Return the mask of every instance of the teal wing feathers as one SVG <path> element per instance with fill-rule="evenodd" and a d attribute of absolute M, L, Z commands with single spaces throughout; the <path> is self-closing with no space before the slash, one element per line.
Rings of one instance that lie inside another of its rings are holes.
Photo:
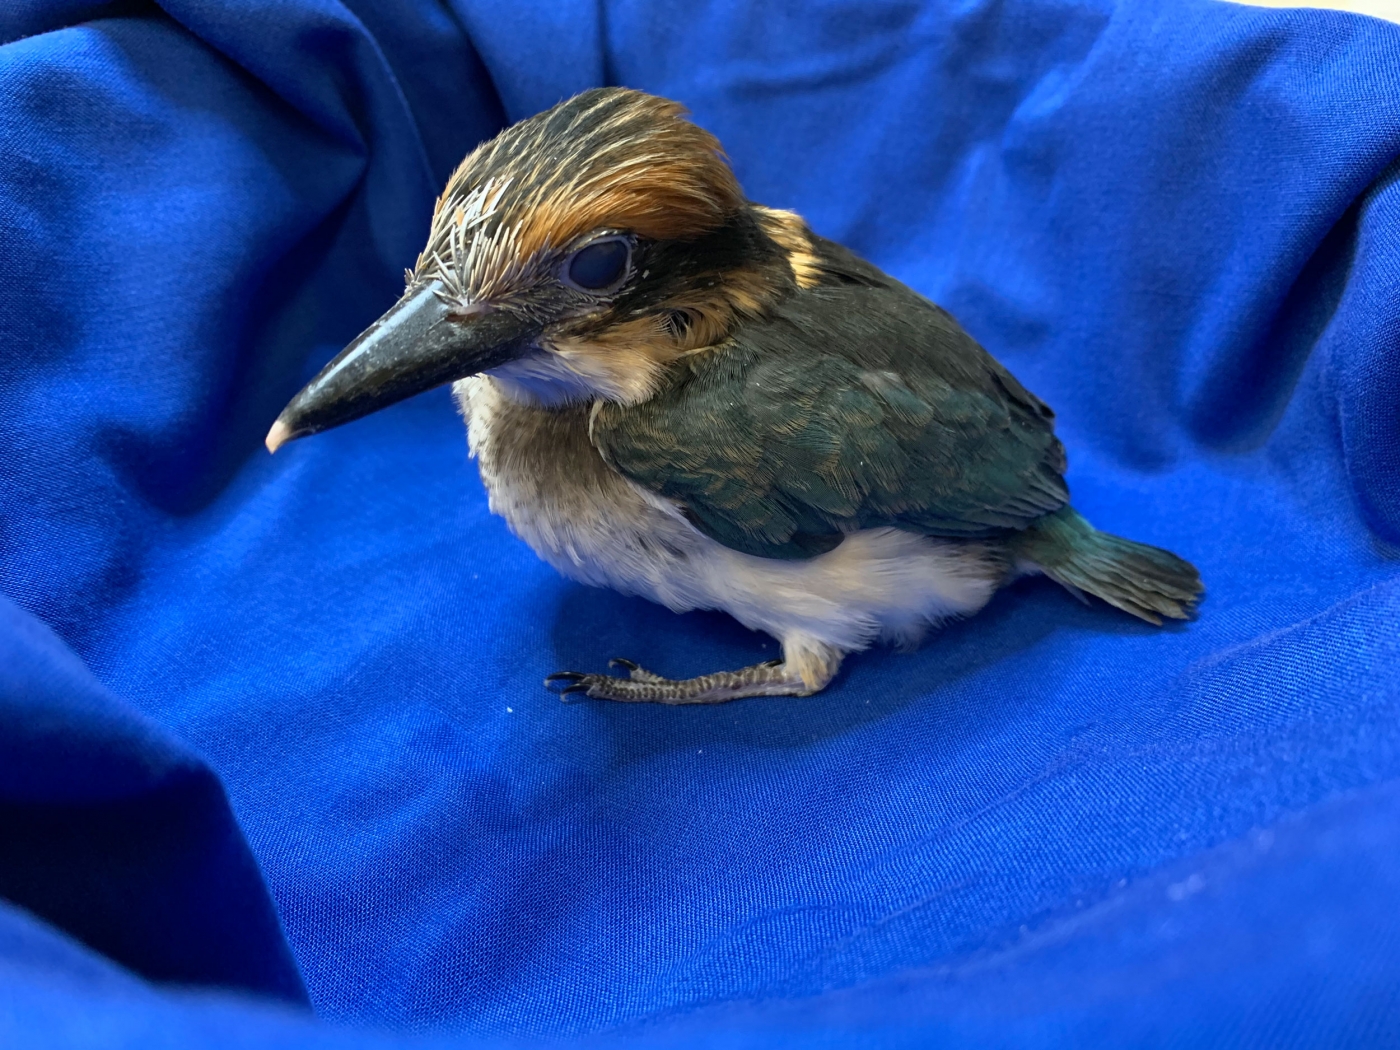
<path fill-rule="evenodd" d="M 640 485 L 678 503 L 699 530 L 737 551 L 774 558 L 807 558 L 836 546 L 847 532 L 888 525 L 933 536 L 974 538 L 1010 534 L 1067 503 L 1064 451 L 1052 431 L 1052 412 L 974 342 L 947 313 L 839 247 L 826 242 L 829 281 L 791 296 L 762 321 L 747 324 L 727 343 L 683 360 L 659 394 L 639 406 L 604 405 L 594 416 L 593 441 L 609 464 Z"/>

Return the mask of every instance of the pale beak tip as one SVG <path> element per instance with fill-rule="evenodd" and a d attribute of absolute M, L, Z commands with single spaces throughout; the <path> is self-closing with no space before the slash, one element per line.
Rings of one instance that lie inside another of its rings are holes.
<path fill-rule="evenodd" d="M 275 453 L 291 436 L 290 428 L 279 418 L 271 427 L 265 439 L 265 443 L 269 453 Z"/>

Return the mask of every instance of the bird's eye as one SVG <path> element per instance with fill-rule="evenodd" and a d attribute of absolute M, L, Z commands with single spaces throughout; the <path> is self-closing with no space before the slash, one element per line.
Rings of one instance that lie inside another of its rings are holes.
<path fill-rule="evenodd" d="M 592 243 L 576 251 L 568 260 L 564 268 L 568 283 L 586 291 L 601 291 L 610 289 L 619 282 L 626 272 L 630 254 L 630 243 L 625 237 L 610 237 Z"/>

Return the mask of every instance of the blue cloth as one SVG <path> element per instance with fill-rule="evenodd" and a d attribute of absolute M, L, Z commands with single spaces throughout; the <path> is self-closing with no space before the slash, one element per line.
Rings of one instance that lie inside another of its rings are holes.
<path fill-rule="evenodd" d="M 801 5 L 345 0 L 7 0 L 0 21 L 0 587 L 0 908 L 0 1043 L 8 1047 L 513 1045 L 538 1038 L 592 1046 L 1371 1046 L 1400 1037 L 1400 350 L 1400 28 L 1347 14 L 1258 10 L 1193 0 L 1017 0 L 928 5 L 843 0 Z M 545 673 L 627 655 L 676 676 L 753 663 L 775 648 L 717 613 L 684 615 L 561 580 L 491 516 L 447 394 L 439 391 L 267 456 L 260 438 L 290 394 L 397 296 L 447 172 L 480 138 L 577 90 L 619 82 L 680 99 L 722 139 L 751 198 L 792 209 L 939 301 L 1059 413 L 1076 506 L 1100 527 L 1172 548 L 1200 566 L 1210 593 L 1194 623 L 1157 630 L 1029 579 L 911 653 L 857 656 L 823 695 L 696 709 L 560 703 L 540 686 Z"/>

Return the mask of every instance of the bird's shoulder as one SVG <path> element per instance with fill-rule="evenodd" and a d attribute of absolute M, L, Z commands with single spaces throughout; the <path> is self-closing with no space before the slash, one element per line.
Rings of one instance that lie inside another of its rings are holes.
<path fill-rule="evenodd" d="M 894 526 L 938 536 L 980 537 L 1016 529 L 1066 503 L 1064 450 L 1053 434 L 1053 414 L 971 338 L 948 313 L 835 242 L 813 238 L 819 279 L 737 330 L 723 344 L 682 358 L 655 396 L 640 405 L 603 404 L 594 415 L 590 436 L 605 460 L 631 480 L 679 504 L 698 528 L 731 548 L 768 557 L 807 557 L 834 547 L 845 534 L 863 528 Z"/>

